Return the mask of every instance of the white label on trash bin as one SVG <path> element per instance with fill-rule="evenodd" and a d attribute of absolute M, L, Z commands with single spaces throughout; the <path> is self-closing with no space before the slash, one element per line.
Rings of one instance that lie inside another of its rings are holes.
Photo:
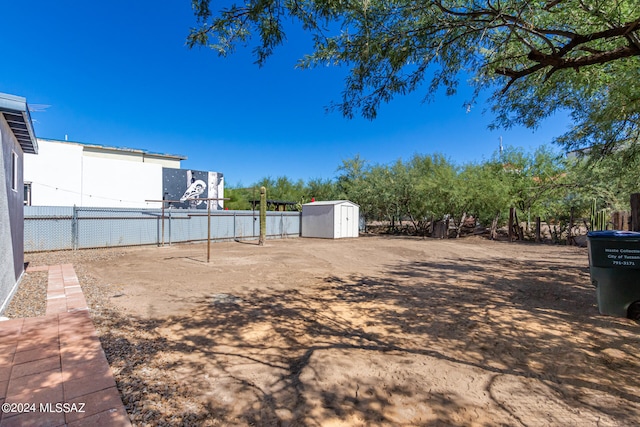
<path fill-rule="evenodd" d="M 634 266 L 638 265 L 637 262 L 640 262 L 640 249 L 611 248 L 605 248 L 606 257 L 610 261 L 613 266 Z"/>

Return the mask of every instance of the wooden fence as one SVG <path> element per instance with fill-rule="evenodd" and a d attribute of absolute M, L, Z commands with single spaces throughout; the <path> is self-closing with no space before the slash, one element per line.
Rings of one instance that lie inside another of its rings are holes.
<path fill-rule="evenodd" d="M 631 211 L 617 211 L 609 213 L 605 210 L 597 211 L 593 211 L 590 219 L 578 218 L 574 218 L 573 210 L 570 215 L 569 220 L 566 224 L 545 224 L 553 241 L 565 240 L 568 245 L 576 244 L 576 238 L 584 235 L 587 231 L 604 230 L 636 231 L 640 232 L 640 193 L 631 194 L 630 201 Z M 511 208 L 509 213 L 508 232 L 509 241 L 524 240 L 524 229 L 518 220 L 517 213 L 515 208 Z M 543 224 L 539 216 L 535 220 L 534 235 L 535 242 L 541 242 L 543 238 L 542 234 Z"/>

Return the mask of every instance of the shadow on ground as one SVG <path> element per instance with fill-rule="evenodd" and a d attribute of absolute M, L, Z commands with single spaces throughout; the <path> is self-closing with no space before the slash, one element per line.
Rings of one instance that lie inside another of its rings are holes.
<path fill-rule="evenodd" d="M 561 259 L 525 263 L 501 258 L 490 263 L 469 257 L 455 262 L 418 262 L 388 265 L 383 277 L 331 277 L 297 290 L 215 295 L 200 301 L 195 311 L 160 321 L 129 318 L 107 308 L 95 311 L 94 320 L 126 406 L 133 420 L 141 425 L 295 425 L 324 426 L 333 422 L 354 425 L 634 425 L 640 417 L 640 365 L 638 325 L 628 320 L 599 316 L 586 268 L 569 266 Z"/>

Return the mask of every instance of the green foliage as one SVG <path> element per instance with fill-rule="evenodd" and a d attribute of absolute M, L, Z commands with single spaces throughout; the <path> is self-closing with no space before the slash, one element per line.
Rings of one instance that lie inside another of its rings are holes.
<path fill-rule="evenodd" d="M 414 200 L 408 205 L 410 209 L 409 214 L 412 218 L 425 219 L 434 219 L 438 220 L 449 214 L 457 216 L 463 211 L 457 168 L 441 154 L 436 154 L 429 156 L 415 155 L 408 163 L 411 179 L 415 186 L 417 191 L 414 195 Z"/>
<path fill-rule="evenodd" d="M 456 207 L 456 168 L 442 156 L 437 154 L 432 156 L 423 156 L 415 155 L 408 163 L 399 160 L 390 165 L 370 165 L 358 156 L 344 161 L 339 169 L 338 186 L 344 197 L 360 205 L 361 212 L 367 220 L 386 220 L 400 223 L 405 217 L 417 226 L 433 219 L 440 219 Z"/>
<path fill-rule="evenodd" d="M 448 216 L 456 222 L 464 215 L 475 217 L 482 225 L 487 226 L 499 215 L 499 225 L 505 225 L 510 207 L 517 207 L 520 220 L 540 218 L 561 227 L 566 225 L 572 210 L 576 218 L 595 218 L 593 212 L 608 212 L 629 209 L 629 194 L 640 192 L 640 183 L 637 178 L 640 160 L 627 159 L 621 151 L 598 161 L 577 158 L 567 159 L 544 146 L 531 153 L 509 146 L 483 162 L 456 166 L 443 155 L 415 155 L 407 161 L 398 160 L 389 164 L 371 164 L 359 156 L 343 160 L 334 179 L 313 179 L 306 183 L 282 177 L 275 179 L 267 177 L 248 188 L 225 188 L 225 196 L 232 199 L 224 204 L 231 209 L 251 209 L 250 200 L 258 200 L 261 185 L 268 189 L 269 199 L 296 201 L 299 208 L 313 197 L 317 200 L 330 200 L 347 199 L 359 204 L 361 213 L 368 220 L 385 220 L 397 227 L 409 220 L 419 232 L 434 220 L 440 220 Z"/>
<path fill-rule="evenodd" d="M 460 185 L 464 190 L 464 199 L 466 208 L 468 213 L 475 216 L 483 225 L 488 226 L 496 216 L 502 214 L 502 219 L 504 222 L 505 212 L 511 205 L 511 196 L 506 174 L 501 164 L 493 162 L 481 164 L 472 164 L 465 166 L 459 175 Z"/>
<path fill-rule="evenodd" d="M 189 46 L 205 45 L 225 55 L 233 51 L 236 45 L 248 43 L 255 34 L 255 61 L 261 65 L 285 39 L 285 24 L 293 21 L 313 36 L 313 50 L 297 64 L 303 68 L 330 65 L 349 67 L 342 100 L 332 106 L 350 118 L 357 113 L 374 119 L 380 105 L 396 96 L 419 90 L 429 99 L 442 87 L 447 94 L 454 94 L 461 79 L 469 76 L 477 94 L 484 90 L 494 91 L 490 102 L 497 116 L 494 126 L 509 127 L 518 124 L 533 128 L 543 119 L 560 110 L 569 111 L 574 121 L 574 128 L 557 138 L 557 142 L 570 149 L 592 147 L 593 155 L 607 154 L 622 146 L 634 154 L 639 151 L 640 123 L 640 82 L 637 71 L 640 67 L 640 11 L 636 0 L 594 1 L 572 0 L 509 0 L 497 1 L 439 0 L 375 0 L 357 1 L 317 0 L 244 0 L 220 10 L 210 10 L 210 0 L 191 0 L 198 25 L 192 29 L 187 41 Z"/>
<path fill-rule="evenodd" d="M 495 202 L 490 208 L 495 216 L 500 207 L 515 207 L 528 218 L 539 216 L 543 218 L 557 217 L 560 212 L 568 216 L 571 208 L 566 203 L 566 192 L 574 185 L 567 178 L 564 159 L 543 146 L 532 153 L 526 153 L 522 150 L 508 147 L 501 153 L 495 154 L 493 158 L 484 165 L 485 170 L 481 182 L 489 188 L 487 201 Z M 482 194 L 477 194 L 476 197 L 483 198 Z M 485 211 L 485 216 L 491 213 Z"/>
<path fill-rule="evenodd" d="M 241 187 L 237 188 L 227 185 L 224 189 L 224 197 L 231 199 L 224 202 L 225 209 L 236 210 L 247 210 L 251 209 L 251 205 L 249 201 L 252 199 L 251 194 L 252 188 L 243 188 Z"/>
<path fill-rule="evenodd" d="M 391 221 L 407 218 L 418 228 L 433 220 L 440 220 L 449 214 L 456 222 L 464 215 L 471 215 L 487 226 L 501 212 L 501 223 L 506 222 L 508 209 L 516 206 L 524 217 L 539 216 L 544 218 L 568 215 L 571 210 L 569 193 L 576 185 L 571 183 L 564 160 L 544 146 L 531 154 L 509 147 L 504 152 L 495 154 L 493 158 L 481 164 L 468 164 L 458 168 L 443 156 L 438 154 L 428 156 L 416 155 L 407 162 L 397 161 L 389 165 L 370 166 L 358 157 L 344 161 L 341 170 L 343 174 L 338 179 L 350 199 L 361 205 L 361 209 L 368 219 L 385 219 Z"/>
<path fill-rule="evenodd" d="M 275 179 L 275 180 L 269 177 L 262 180 L 257 183 L 258 188 L 264 186 L 267 190 L 270 200 L 274 200 L 299 203 L 301 202 L 305 202 L 305 186 L 302 180 L 295 182 L 284 176 L 282 176 Z"/>
<path fill-rule="evenodd" d="M 575 195 L 576 200 L 584 209 L 588 209 L 594 198 L 598 200 L 598 209 L 607 208 L 611 210 L 629 210 L 629 195 L 640 192 L 640 182 L 637 171 L 640 170 L 640 158 L 627 158 L 623 152 L 616 152 L 605 158 L 595 161 L 580 158 L 572 160 L 571 169 L 572 179 L 581 184 Z"/>
<path fill-rule="evenodd" d="M 337 198 L 338 192 L 336 184 L 331 180 L 324 180 L 320 179 L 310 180 L 306 185 L 303 180 L 293 181 L 286 177 L 282 176 L 275 179 L 268 177 L 262 179 L 250 187 L 235 187 L 229 186 L 225 187 L 225 197 L 229 197 L 231 200 L 225 201 L 225 205 L 228 209 L 247 210 L 252 209 L 252 205 L 251 201 L 258 201 L 260 194 L 259 189 L 264 186 L 267 190 L 268 198 L 274 200 L 297 203 L 297 209 L 301 211 L 301 204 L 310 202 L 313 197 L 317 200 L 332 200 Z"/>
<path fill-rule="evenodd" d="M 318 201 L 327 200 L 335 200 L 339 199 L 338 189 L 335 183 L 330 179 L 324 180 L 320 178 L 314 179 L 307 182 L 305 189 L 304 198 L 307 201 L 314 199 Z"/>

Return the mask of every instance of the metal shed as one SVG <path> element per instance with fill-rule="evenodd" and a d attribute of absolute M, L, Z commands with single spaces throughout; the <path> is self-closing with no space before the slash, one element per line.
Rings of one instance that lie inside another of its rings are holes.
<path fill-rule="evenodd" d="M 359 206 L 352 202 L 345 200 L 340 200 L 336 201 L 321 201 L 309 203 L 302 205 L 301 237 L 327 238 L 331 239 L 342 238 L 353 238 L 359 236 Z"/>

